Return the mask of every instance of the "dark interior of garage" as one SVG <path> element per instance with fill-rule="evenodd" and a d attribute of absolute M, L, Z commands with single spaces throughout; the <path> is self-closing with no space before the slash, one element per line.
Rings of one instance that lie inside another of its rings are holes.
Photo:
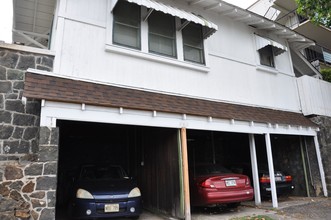
<path fill-rule="evenodd" d="M 199 164 L 220 164 L 236 173 L 243 173 L 252 176 L 251 171 L 251 164 L 249 140 L 248 134 L 240 133 L 221 132 L 196 130 L 189 130 L 187 133 L 189 165 L 190 169 Z M 274 166 L 275 170 L 279 170 L 284 172 L 288 175 L 292 176 L 295 187 L 294 191 L 290 194 L 293 196 L 307 196 L 307 192 L 305 182 L 305 175 L 303 167 L 303 156 L 307 162 L 307 156 L 304 144 L 300 143 L 300 136 L 282 135 L 271 135 L 271 141 Z M 268 169 L 268 164 L 265 140 L 265 135 L 254 135 L 255 139 L 257 159 L 259 168 Z M 309 178 L 309 167 L 307 167 L 306 177 Z"/>
<path fill-rule="evenodd" d="M 130 176 L 136 178 L 139 187 L 142 193 L 143 203 L 143 208 L 153 211 L 176 217 L 181 217 L 180 200 L 180 191 L 178 141 L 178 129 L 173 129 L 107 124 L 86 122 L 64 121 L 57 122 L 60 131 L 58 171 L 57 202 L 56 207 L 57 219 L 61 219 L 58 215 L 66 215 L 63 210 L 65 210 L 72 183 L 77 176 L 81 166 L 86 164 L 105 163 L 120 165 L 125 169 Z"/>
<path fill-rule="evenodd" d="M 176 217 L 183 217 L 183 208 L 181 204 L 180 175 L 179 133 L 178 129 L 176 129 L 96 123 L 59 120 L 57 124 L 60 131 L 59 150 L 57 195 L 56 214 L 63 213 L 67 204 L 72 183 L 77 176 L 81 166 L 86 164 L 103 163 L 117 164 L 125 168 L 129 175 L 136 178 L 142 193 L 144 209 Z M 188 161 L 190 169 L 198 164 L 205 164 L 209 163 L 220 164 L 237 172 L 242 172 L 243 168 L 251 165 L 249 142 L 248 134 L 197 130 L 187 130 Z M 292 195 L 306 196 L 305 179 L 302 156 L 307 155 L 298 136 L 276 135 L 271 135 L 272 149 L 275 169 L 280 169 L 292 175 L 296 188 Z M 264 135 L 255 135 L 258 165 L 267 165 L 266 147 Z M 305 175 L 309 178 L 309 171 Z"/>

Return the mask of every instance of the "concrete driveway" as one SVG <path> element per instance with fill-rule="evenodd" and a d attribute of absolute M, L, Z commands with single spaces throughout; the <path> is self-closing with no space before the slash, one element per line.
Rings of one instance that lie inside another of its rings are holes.
<path fill-rule="evenodd" d="M 243 204 L 237 208 L 233 209 L 225 208 L 210 208 L 192 209 L 192 220 L 228 220 L 241 217 L 252 217 L 256 216 L 261 215 L 267 216 L 275 220 L 295 220 L 312 219 L 327 220 L 331 219 L 331 198 L 317 197 L 318 198 L 296 197 L 291 197 L 287 198 L 279 198 L 279 209 L 273 209 L 271 201 L 263 201 L 259 207 L 256 207 L 253 201 L 241 203 Z M 147 211 L 144 211 L 142 215 L 140 216 L 139 220 L 175 220 L 172 218 L 154 214 Z"/>

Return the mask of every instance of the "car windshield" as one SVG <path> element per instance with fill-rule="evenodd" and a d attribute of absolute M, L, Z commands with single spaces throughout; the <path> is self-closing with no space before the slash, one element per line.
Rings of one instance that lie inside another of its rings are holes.
<path fill-rule="evenodd" d="M 231 171 L 227 169 L 220 165 L 205 165 L 203 166 L 197 166 L 195 169 L 195 174 L 198 175 L 205 175 L 220 174 L 231 173 Z"/>
<path fill-rule="evenodd" d="M 119 166 L 86 166 L 82 168 L 81 173 L 81 179 L 93 180 L 98 179 L 98 180 L 103 179 L 120 179 L 127 178 L 127 176 L 123 168 Z"/>

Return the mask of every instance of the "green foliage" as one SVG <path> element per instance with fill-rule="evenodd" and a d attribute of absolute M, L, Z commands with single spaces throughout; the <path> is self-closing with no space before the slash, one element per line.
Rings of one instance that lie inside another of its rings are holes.
<path fill-rule="evenodd" d="M 331 68 L 327 68 L 329 69 L 322 69 L 321 72 L 322 75 L 324 80 L 330 82 L 331 84 Z"/>
<path fill-rule="evenodd" d="M 308 18 L 313 22 L 317 24 L 321 24 L 328 27 L 331 27 L 331 1 L 329 0 L 295 0 L 298 5 L 298 7 L 297 11 L 299 14 Z"/>

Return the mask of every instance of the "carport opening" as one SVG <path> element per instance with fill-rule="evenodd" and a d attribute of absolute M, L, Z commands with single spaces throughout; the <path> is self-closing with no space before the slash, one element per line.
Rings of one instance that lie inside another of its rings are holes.
<path fill-rule="evenodd" d="M 188 130 L 187 132 L 188 152 L 190 172 L 191 178 L 194 174 L 194 170 L 197 165 L 202 164 L 219 164 L 227 168 L 235 173 L 245 174 L 252 178 L 249 138 L 248 134 L 242 133 L 218 132 L 214 131 Z M 307 196 L 307 191 L 305 179 L 308 178 L 309 182 L 309 167 L 308 165 L 306 174 L 303 169 L 304 161 L 306 164 L 308 160 L 305 146 L 302 141 L 304 137 L 288 135 L 271 135 L 271 141 L 274 166 L 276 172 L 278 170 L 292 176 L 294 186 L 294 190 L 289 194 L 282 195 L 285 199 L 287 195 L 296 196 Z M 258 167 L 268 169 L 268 165 L 265 139 L 265 135 L 254 135 L 255 139 Z M 312 187 L 311 183 L 308 188 Z M 263 199 L 271 199 L 266 197 Z"/>
<path fill-rule="evenodd" d="M 136 178 L 137 182 L 142 194 L 143 202 L 143 208 L 152 211 L 176 217 L 181 215 L 180 202 L 179 156 L 178 152 L 178 129 L 173 129 L 111 124 L 59 120 L 57 124 L 60 130 L 59 149 L 57 193 L 56 214 L 56 219 L 67 219 L 67 209 L 70 198 L 76 192 L 72 192 L 72 186 L 79 173 L 80 167 L 86 164 L 91 164 L 106 163 L 120 165 L 125 169 L 130 176 Z"/>

